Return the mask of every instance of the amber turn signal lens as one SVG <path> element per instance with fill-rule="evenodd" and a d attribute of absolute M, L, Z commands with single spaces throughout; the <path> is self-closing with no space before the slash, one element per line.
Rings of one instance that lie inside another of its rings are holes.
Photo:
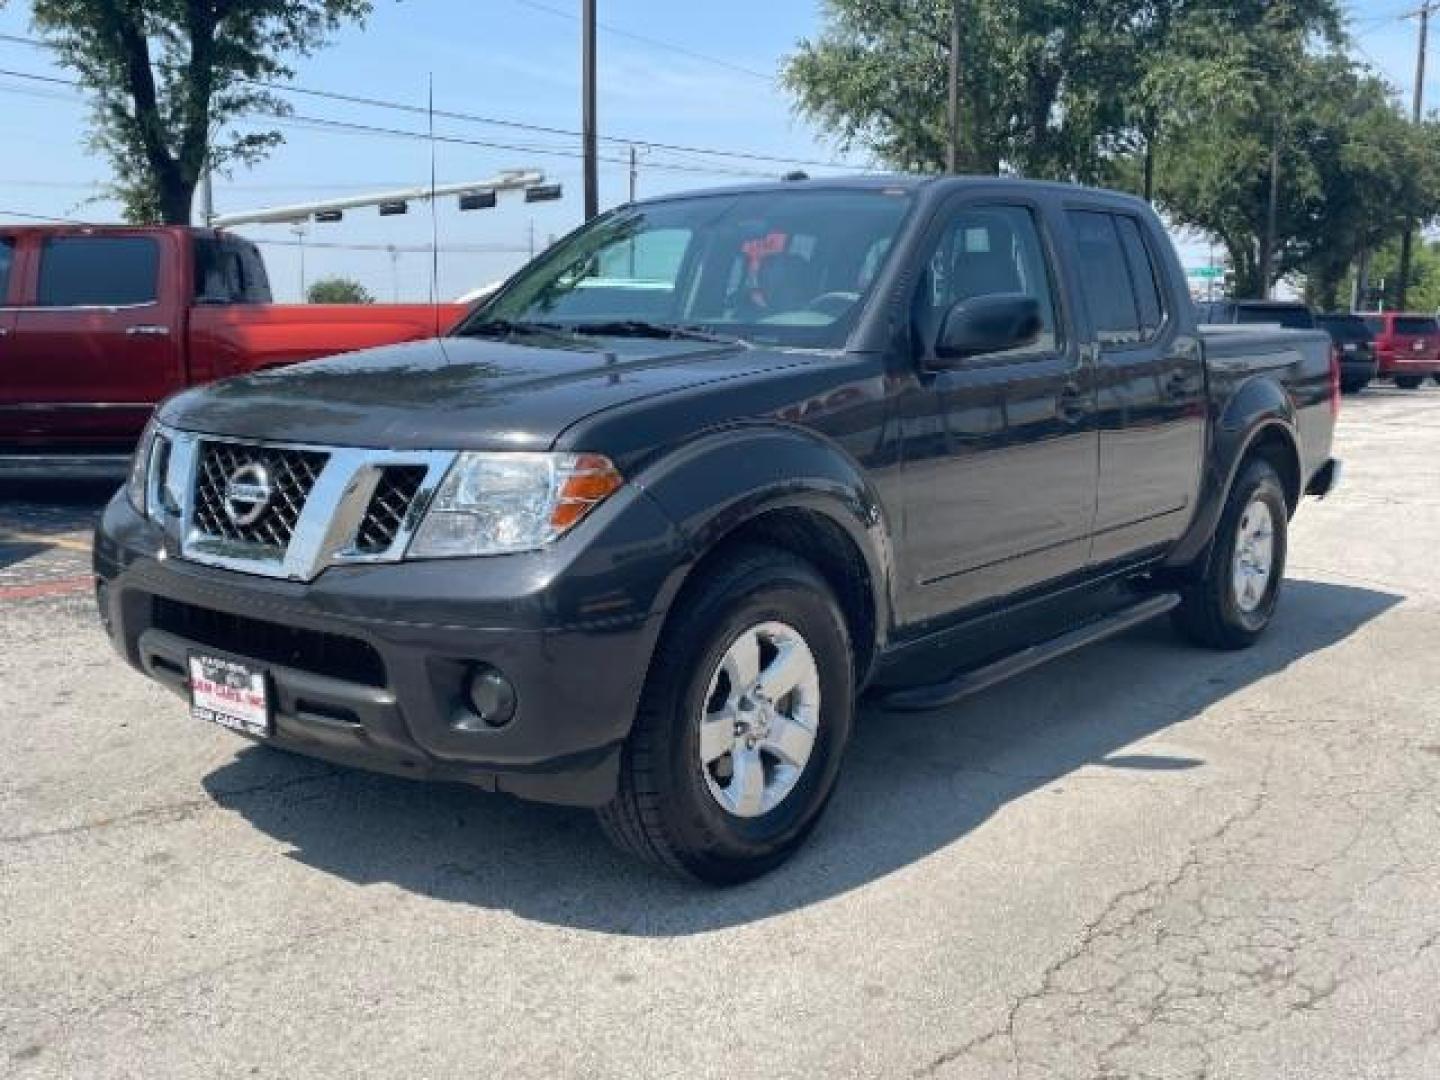
<path fill-rule="evenodd" d="M 623 478 L 608 459 L 600 455 L 586 454 L 578 456 L 568 470 L 559 490 L 551 523 L 557 535 L 574 526 L 594 507 L 618 490 L 623 485 Z"/>

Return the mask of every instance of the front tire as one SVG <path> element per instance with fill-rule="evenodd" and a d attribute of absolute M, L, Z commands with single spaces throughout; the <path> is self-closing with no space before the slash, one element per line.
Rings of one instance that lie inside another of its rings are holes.
<path fill-rule="evenodd" d="M 682 597 L 662 633 L 632 733 L 623 752 L 617 795 L 598 815 L 604 832 L 622 850 L 681 874 L 712 884 L 734 884 L 755 878 L 778 866 L 806 840 L 831 796 L 852 728 L 854 707 L 854 661 L 845 619 L 825 582 L 810 565 L 779 549 L 749 546 L 713 570 L 695 592 Z"/>
<path fill-rule="evenodd" d="M 1248 648 L 1261 637 L 1270 624 L 1279 599 L 1287 557 L 1289 511 L 1281 480 L 1273 466 L 1261 458 L 1246 464 L 1230 494 L 1201 573 L 1182 589 L 1182 603 L 1173 616 L 1176 627 L 1193 642 L 1209 648 L 1236 650 Z"/>

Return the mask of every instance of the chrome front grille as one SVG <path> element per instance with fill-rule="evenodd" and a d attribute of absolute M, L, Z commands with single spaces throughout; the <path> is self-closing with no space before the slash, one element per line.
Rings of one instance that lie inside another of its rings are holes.
<path fill-rule="evenodd" d="M 283 556 L 290 544 L 303 509 L 330 455 L 320 451 L 204 440 L 199 443 L 194 506 L 194 526 L 201 534 L 241 545 L 254 546 L 273 556 Z M 245 514 L 236 515 L 236 504 L 227 494 L 234 479 L 247 476 L 263 476 L 270 491 L 269 499 L 258 506 L 258 515 L 251 519 Z"/>
<path fill-rule="evenodd" d="M 152 476 L 152 504 L 156 518 L 165 525 L 167 554 L 194 562 L 269 577 L 311 581 L 328 567 L 347 564 L 393 562 L 402 559 L 420 520 L 457 454 L 446 451 L 402 451 L 250 441 L 166 430 L 168 452 L 158 477 Z"/>
<path fill-rule="evenodd" d="M 415 505 L 416 497 L 425 481 L 428 470 L 423 466 L 392 466 L 383 469 L 357 533 L 354 546 L 357 552 L 370 555 L 380 554 L 390 550 Z"/>

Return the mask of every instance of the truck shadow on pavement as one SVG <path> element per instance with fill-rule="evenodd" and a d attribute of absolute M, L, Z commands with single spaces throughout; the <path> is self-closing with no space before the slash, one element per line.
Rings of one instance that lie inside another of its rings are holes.
<path fill-rule="evenodd" d="M 1146 784 L 1191 784 L 1205 761 L 1129 749 L 1138 741 L 1175 725 L 1297 663 L 1327 663 L 1314 654 L 1336 645 L 1401 601 L 1402 597 L 1355 587 L 1292 580 L 1272 633 L 1249 653 L 1217 654 L 1189 648 L 1162 621 L 1082 652 L 942 712 L 914 717 L 864 712 L 833 804 L 809 843 L 788 865 L 758 882 L 724 891 L 681 883 L 610 850 L 589 814 L 487 795 L 459 786 L 433 786 L 343 770 L 259 747 L 248 748 L 203 781 L 214 799 L 292 849 L 290 858 L 357 885 L 387 882 L 424 897 L 500 910 L 543 923 L 634 936 L 685 936 L 774 916 L 863 887 L 958 842 L 1004 807 L 1089 767 L 1146 772 Z"/>

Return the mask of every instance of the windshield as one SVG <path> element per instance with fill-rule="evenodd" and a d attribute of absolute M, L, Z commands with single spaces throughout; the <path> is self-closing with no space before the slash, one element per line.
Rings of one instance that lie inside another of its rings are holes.
<path fill-rule="evenodd" d="M 459 334 L 483 333 L 496 327 L 520 329 L 535 325 L 584 333 L 631 333 L 657 327 L 738 337 L 762 344 L 820 348 L 842 347 L 910 209 L 911 199 L 905 191 L 820 191 L 799 189 L 670 200 L 619 209 L 579 231 L 518 274 L 497 297 L 457 330 Z"/>
<path fill-rule="evenodd" d="M 1244 324 L 1262 324 L 1277 325 L 1286 329 L 1315 330 L 1315 319 L 1309 309 L 1302 306 L 1242 306 L 1237 307 L 1236 322 Z"/>

